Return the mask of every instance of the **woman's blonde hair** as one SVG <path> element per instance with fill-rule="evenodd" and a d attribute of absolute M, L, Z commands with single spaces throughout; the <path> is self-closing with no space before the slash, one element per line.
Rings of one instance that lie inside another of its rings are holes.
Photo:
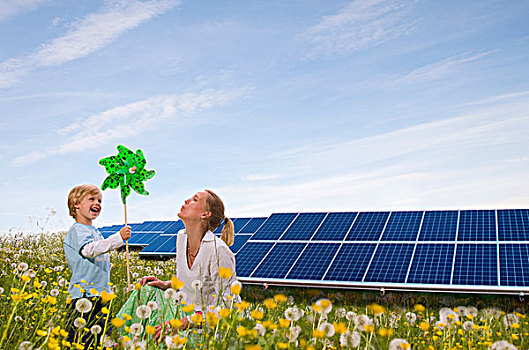
<path fill-rule="evenodd" d="M 84 185 L 79 185 L 73 188 L 68 195 L 68 199 L 67 203 L 69 211 L 70 216 L 76 219 L 76 214 L 75 205 L 79 204 L 83 200 L 85 196 L 92 195 L 98 195 L 101 191 L 97 186 L 89 184 L 82 184 Z"/>
<path fill-rule="evenodd" d="M 223 219 L 224 221 L 224 226 L 221 235 L 221 239 L 229 246 L 233 245 L 234 241 L 234 226 L 232 220 L 224 216 L 224 212 L 225 208 L 223 203 L 219 196 L 212 191 L 206 189 L 206 191 L 209 195 L 206 201 L 206 210 L 210 212 L 211 215 L 208 220 L 208 229 L 212 231 L 221 226 Z"/>

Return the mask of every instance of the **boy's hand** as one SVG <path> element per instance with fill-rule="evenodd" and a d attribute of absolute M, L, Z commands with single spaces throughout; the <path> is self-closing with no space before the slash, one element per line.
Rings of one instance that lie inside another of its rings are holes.
<path fill-rule="evenodd" d="M 171 281 L 162 281 L 157 278 L 153 276 L 145 276 L 139 282 L 141 286 L 147 285 L 156 287 L 160 289 L 165 290 L 171 287 Z"/>
<path fill-rule="evenodd" d="M 124 226 L 126 227 L 121 228 L 120 233 L 122 239 L 124 240 L 128 240 L 131 236 L 131 228 L 128 226 Z"/>

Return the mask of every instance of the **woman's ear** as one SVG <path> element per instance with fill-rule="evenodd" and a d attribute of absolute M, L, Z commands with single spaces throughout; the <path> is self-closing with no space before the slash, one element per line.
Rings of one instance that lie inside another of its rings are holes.
<path fill-rule="evenodd" d="M 202 213 L 202 219 L 208 219 L 212 215 L 210 211 L 205 211 L 203 215 Z"/>

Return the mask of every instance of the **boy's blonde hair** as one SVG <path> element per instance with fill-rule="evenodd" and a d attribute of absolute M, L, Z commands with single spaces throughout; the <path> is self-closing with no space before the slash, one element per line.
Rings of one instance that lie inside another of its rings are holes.
<path fill-rule="evenodd" d="M 83 200 L 85 196 L 92 195 L 96 195 L 102 192 L 97 186 L 90 184 L 82 184 L 84 185 L 79 185 L 73 188 L 70 192 L 68 196 L 68 201 L 67 203 L 69 211 L 70 216 L 76 219 L 76 214 L 75 205 L 79 204 Z"/>

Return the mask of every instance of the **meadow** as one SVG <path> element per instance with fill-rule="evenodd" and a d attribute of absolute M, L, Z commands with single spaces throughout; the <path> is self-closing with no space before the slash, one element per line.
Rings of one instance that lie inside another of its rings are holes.
<path fill-rule="evenodd" d="M 183 332 L 170 334 L 160 341 L 155 341 L 153 327 L 148 326 L 143 317 L 151 312 L 146 307 L 132 315 L 125 314 L 120 318 L 114 317 L 128 298 L 125 252 L 111 252 L 112 271 L 111 278 L 113 294 L 104 296 L 108 302 L 104 310 L 112 327 L 112 335 L 105 336 L 103 330 L 96 327 L 86 328 L 81 320 L 76 323 L 79 335 L 88 334 L 98 340 L 97 349 L 174 349 L 341 349 L 529 349 L 529 327 L 526 302 L 515 296 L 471 295 L 389 292 L 384 295 L 370 292 L 300 288 L 266 288 L 250 285 L 232 286 L 233 302 L 227 307 L 210 308 L 203 316 L 195 315 L 192 320 L 196 327 Z M 66 335 L 69 272 L 61 243 L 65 233 L 43 233 L 34 235 L 8 234 L 0 236 L 0 349 L 83 349 L 82 344 L 67 342 Z M 134 282 L 144 275 L 153 275 L 169 280 L 174 274 L 174 261 L 141 260 L 136 252 L 131 252 L 131 275 Z M 176 327 L 180 321 L 173 319 L 169 322 Z M 141 320 L 131 324 L 133 318 Z M 153 311 L 157 306 L 150 304 Z"/>

